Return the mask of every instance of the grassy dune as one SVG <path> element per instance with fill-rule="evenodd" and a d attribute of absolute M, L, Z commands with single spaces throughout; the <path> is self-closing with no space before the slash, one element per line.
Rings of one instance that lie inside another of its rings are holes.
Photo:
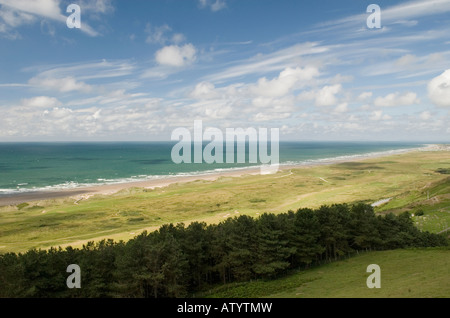
<path fill-rule="evenodd" d="M 432 152 L 417 152 L 361 161 L 280 171 L 274 175 L 251 175 L 235 178 L 223 177 L 216 181 L 197 181 L 186 184 L 175 184 L 167 187 L 152 190 L 132 188 L 109 196 L 97 196 L 77 202 L 72 198 L 50 200 L 0 208 L 0 252 L 19 252 L 34 248 L 47 248 L 51 246 L 80 246 L 88 241 L 106 238 L 127 240 L 146 230 L 153 230 L 166 223 L 201 221 L 217 223 L 228 217 L 243 214 L 254 216 L 264 212 L 278 213 L 305 207 L 314 208 L 324 204 L 362 202 L 371 203 L 381 199 L 392 198 L 388 203 L 376 208 L 379 213 L 423 210 L 425 215 L 414 218 L 420 228 L 437 232 L 448 228 L 450 221 L 450 151 L 436 151 Z"/>
<path fill-rule="evenodd" d="M 439 297 L 447 298 L 450 294 L 450 279 L 448 275 L 448 270 L 450 266 L 450 249 L 425 249 L 397 250 L 369 252 L 344 260 L 331 263 L 287 276 L 283 278 L 270 281 L 260 281 L 238 284 L 233 284 L 222 286 L 203 295 L 200 297 L 234 298 L 244 297 L 283 298 L 331 298 L 335 297 L 362 298 L 403 298 L 412 297 L 416 298 Z M 366 273 L 368 264 L 376 264 L 380 266 L 381 288 L 369 289 L 365 283 L 370 273 Z"/>

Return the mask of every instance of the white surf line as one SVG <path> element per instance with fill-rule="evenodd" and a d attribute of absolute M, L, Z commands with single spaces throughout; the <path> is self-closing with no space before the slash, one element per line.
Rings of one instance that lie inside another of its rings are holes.
<path fill-rule="evenodd" d="M 328 181 L 321 177 L 318 178 L 320 179 L 328 183 L 330 183 Z"/>

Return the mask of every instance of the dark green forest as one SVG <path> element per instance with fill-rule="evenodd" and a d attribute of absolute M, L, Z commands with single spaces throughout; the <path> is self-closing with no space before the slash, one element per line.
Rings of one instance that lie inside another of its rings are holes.
<path fill-rule="evenodd" d="M 399 248 L 444 246 L 448 244 L 446 236 L 420 231 L 414 226 L 409 213 L 380 215 L 376 216 L 371 205 L 357 204 L 352 206 L 340 204 L 329 206 L 323 206 L 317 210 L 301 209 L 281 214 L 262 214 L 258 219 L 243 215 L 212 225 L 196 222 L 190 224 L 164 225 L 157 231 L 149 233 L 145 232 L 128 242 L 105 240 L 96 243 L 91 242 L 79 249 L 72 248 L 43 250 L 31 250 L 23 254 L 8 253 L 0 256 L 0 297 L 134 297 L 160 298 L 165 297 L 191 297 L 196 293 L 221 284 L 258 279 L 271 279 L 279 277 L 294 269 L 302 269 L 350 256 L 359 251 L 395 249 Z M 68 264 L 78 264 L 81 269 L 81 288 L 69 289 L 65 282 L 69 275 L 66 271 Z"/>

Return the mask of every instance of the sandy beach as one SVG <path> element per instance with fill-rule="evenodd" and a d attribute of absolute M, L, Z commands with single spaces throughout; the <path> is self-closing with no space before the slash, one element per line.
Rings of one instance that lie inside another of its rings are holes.
<path fill-rule="evenodd" d="M 59 190 L 30 192 L 18 194 L 13 194 L 6 196 L 0 198 L 0 206 L 15 205 L 22 203 L 27 202 L 68 197 L 73 197 L 76 199 L 84 199 L 93 195 L 110 195 L 122 190 L 135 187 L 151 189 L 161 187 L 165 187 L 172 184 L 179 183 L 185 183 L 200 180 L 213 181 L 221 177 L 238 177 L 250 174 L 260 174 L 260 167 L 256 168 L 251 168 L 204 174 L 189 176 L 181 176 L 167 177 L 159 179 L 122 183 L 100 185 L 70 189 Z"/>
<path fill-rule="evenodd" d="M 168 176 L 163 178 L 124 183 L 98 185 L 87 187 L 82 187 L 71 189 L 40 191 L 16 194 L 0 197 L 0 206 L 16 205 L 20 203 L 59 198 L 71 197 L 79 201 L 88 198 L 93 195 L 110 195 L 122 190 L 135 187 L 151 189 L 166 186 L 177 183 L 185 183 L 198 180 L 213 181 L 221 177 L 241 177 L 245 175 L 253 175 L 262 173 L 260 167 L 251 167 L 247 168 L 214 172 L 208 172 L 203 174 L 184 176 Z M 429 145 L 422 148 L 405 149 L 397 151 L 374 153 L 363 155 L 345 157 L 341 157 L 300 164 L 284 165 L 279 166 L 278 171 L 303 168 L 307 168 L 320 165 L 328 165 L 345 162 L 364 160 L 417 151 L 429 151 L 450 150 L 450 146 L 444 145 Z"/>

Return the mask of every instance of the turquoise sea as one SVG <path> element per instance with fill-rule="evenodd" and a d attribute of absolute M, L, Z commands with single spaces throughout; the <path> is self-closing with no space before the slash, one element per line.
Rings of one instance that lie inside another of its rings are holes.
<path fill-rule="evenodd" d="M 56 190 L 87 186 L 164 178 L 169 176 L 188 175 L 211 173 L 227 169 L 241 169 L 255 164 L 246 163 L 242 164 L 197 164 L 173 163 L 171 157 L 171 151 L 176 142 L 106 142 L 102 143 L 0 143 L 0 196 L 8 196 L 13 194 L 33 191 Z M 281 142 L 279 148 L 280 164 L 305 164 L 328 161 L 338 158 L 352 158 L 373 153 L 394 153 L 406 149 L 424 147 L 422 143 L 384 142 Z"/>

